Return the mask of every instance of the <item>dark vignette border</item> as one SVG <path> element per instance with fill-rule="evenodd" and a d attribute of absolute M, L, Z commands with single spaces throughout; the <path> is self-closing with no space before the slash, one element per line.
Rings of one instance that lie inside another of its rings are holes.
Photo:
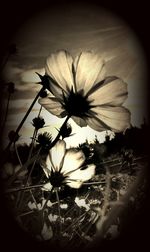
<path fill-rule="evenodd" d="M 42 7 L 42 6 L 50 8 L 56 7 L 59 8 L 74 4 L 74 0 L 70 1 L 60 0 L 41 0 L 37 1 L 31 0 L 21 1 L 17 0 L 11 1 L 6 0 L 0 3 L 0 32 L 1 36 L 0 43 L 0 60 L 2 59 L 5 51 L 9 44 L 9 42 L 14 33 L 21 25 L 24 22 L 34 13 L 39 11 Z M 128 0 L 124 1 L 94 0 L 88 1 L 84 0 L 80 1 L 76 0 L 76 5 L 79 2 L 84 5 L 91 2 L 95 4 L 97 8 L 104 7 L 109 9 L 126 21 L 136 34 L 144 50 L 148 67 L 148 78 L 147 89 L 148 101 L 149 99 L 149 82 L 150 76 L 149 72 L 150 64 L 150 49 L 149 26 L 149 10 L 148 1 L 134 1 Z M 120 251 L 145 250 L 149 244 L 149 240 L 150 214 L 149 200 L 150 192 L 150 187 L 148 183 L 146 190 L 146 197 L 141 207 L 140 212 L 137 216 L 129 216 L 122 235 L 116 240 L 99 244 L 97 243 L 89 250 L 100 251 L 104 250 L 107 251 L 111 250 Z M 0 228 L 1 232 L 0 237 L 0 250 L 4 249 L 6 251 L 12 250 L 19 251 L 45 251 L 47 248 L 41 244 L 33 241 L 20 230 L 8 212 L 8 210 L 1 194 L 0 195 Z M 2 101 L 1 91 L 0 93 L 0 106 Z M 149 182 L 149 170 L 147 170 L 147 176 Z M 149 108 L 149 101 L 146 108 Z M 55 250 L 57 250 L 56 246 Z"/>

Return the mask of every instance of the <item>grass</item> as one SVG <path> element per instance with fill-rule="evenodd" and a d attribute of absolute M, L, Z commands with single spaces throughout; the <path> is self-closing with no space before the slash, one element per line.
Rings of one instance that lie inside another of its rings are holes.
<path fill-rule="evenodd" d="M 26 173 L 21 177 L 17 177 L 6 190 L 5 193 L 9 206 L 13 209 L 14 217 L 18 222 L 19 225 L 34 238 L 43 242 L 47 242 L 49 245 L 58 241 L 59 239 L 59 246 L 65 248 L 82 248 L 86 247 L 99 236 L 100 239 L 113 239 L 119 235 L 120 226 L 122 225 L 122 221 L 121 214 L 124 208 L 128 205 L 137 205 L 136 199 L 138 194 L 137 190 L 139 181 L 140 173 L 146 165 L 146 160 L 142 161 L 144 157 L 134 157 L 131 167 L 125 166 L 122 170 L 120 158 L 117 153 L 115 157 L 111 157 L 103 159 L 104 172 L 97 171 L 96 175 L 91 180 L 87 182 L 78 190 L 72 189 L 65 186 L 60 190 L 54 190 L 50 193 L 43 190 L 42 186 L 46 181 L 44 174 L 36 180 L 36 175 L 30 172 Z M 34 169 L 38 171 L 39 167 L 35 162 Z M 4 180 L 6 182 L 12 178 L 13 175 Z"/>

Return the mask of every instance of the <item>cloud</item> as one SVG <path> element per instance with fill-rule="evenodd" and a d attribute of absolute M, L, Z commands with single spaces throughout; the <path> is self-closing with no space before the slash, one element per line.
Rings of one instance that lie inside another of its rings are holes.
<path fill-rule="evenodd" d="M 45 73 L 45 69 L 43 68 L 39 68 L 41 69 L 33 69 L 27 70 L 21 73 L 20 77 L 22 82 L 30 83 L 34 82 L 32 83 L 36 83 L 40 81 L 40 79 L 38 75 L 37 76 L 36 72 L 42 75 L 46 74 Z"/>

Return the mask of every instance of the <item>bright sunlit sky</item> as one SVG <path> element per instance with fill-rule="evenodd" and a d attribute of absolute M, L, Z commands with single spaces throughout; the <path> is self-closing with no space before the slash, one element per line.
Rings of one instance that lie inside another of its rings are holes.
<path fill-rule="evenodd" d="M 133 126 L 139 126 L 143 123 L 143 118 L 147 116 L 145 103 L 146 99 L 146 66 L 142 49 L 134 33 L 125 23 L 110 12 L 105 10 L 96 8 L 92 5 L 82 6 L 75 6 L 71 5 L 67 7 L 65 6 L 58 9 L 44 10 L 33 16 L 18 30 L 13 39 L 17 46 L 18 51 L 16 55 L 12 56 L 7 63 L 4 71 L 6 81 L 14 82 L 16 86 L 16 91 L 11 98 L 8 118 L 6 132 L 17 127 L 41 86 L 34 83 L 40 81 L 35 72 L 44 74 L 44 68 L 46 57 L 52 52 L 62 49 L 68 50 L 74 56 L 85 50 L 92 50 L 98 53 L 104 58 L 106 64 L 107 76 L 115 75 L 121 78 L 128 83 L 128 89 L 129 95 L 124 105 L 131 111 L 131 122 Z M 106 132 L 96 132 L 88 127 L 80 128 L 71 120 L 70 121 L 73 127 L 73 133 L 75 134 L 66 140 L 68 146 L 75 146 L 87 139 L 93 141 L 96 134 L 101 143 L 104 141 Z M 51 132 L 54 137 L 57 133 L 57 130 L 65 119 L 59 119 L 49 113 L 43 108 L 41 115 L 44 117 L 47 127 L 41 130 Z M 31 124 L 33 118 L 37 116 L 40 105 L 36 103 L 32 112 L 20 132 L 22 142 L 29 142 L 32 135 L 33 128 Z"/>

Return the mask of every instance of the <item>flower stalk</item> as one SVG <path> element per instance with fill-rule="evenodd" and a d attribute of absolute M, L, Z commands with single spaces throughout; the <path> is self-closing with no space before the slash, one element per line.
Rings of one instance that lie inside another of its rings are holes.
<path fill-rule="evenodd" d="M 19 132 L 27 118 L 36 102 L 39 97 L 41 92 L 44 91 L 44 87 L 42 87 L 40 91 L 38 93 L 34 99 L 25 115 L 17 128 L 15 132 L 15 134 L 14 139 L 16 135 L 18 135 Z M 5 153 L 7 149 L 8 151 L 11 146 L 13 142 L 13 138 L 9 143 L 5 150 Z"/>

